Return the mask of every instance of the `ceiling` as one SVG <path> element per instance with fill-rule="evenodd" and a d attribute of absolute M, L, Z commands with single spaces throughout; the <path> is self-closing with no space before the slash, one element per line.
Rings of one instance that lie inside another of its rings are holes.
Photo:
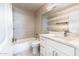
<path fill-rule="evenodd" d="M 24 9 L 25 10 L 29 10 L 34 12 L 40 8 L 40 7 L 44 5 L 44 3 L 13 3 L 13 6 Z"/>

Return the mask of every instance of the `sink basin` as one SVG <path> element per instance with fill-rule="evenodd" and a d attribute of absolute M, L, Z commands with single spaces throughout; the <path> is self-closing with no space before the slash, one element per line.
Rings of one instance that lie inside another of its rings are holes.
<path fill-rule="evenodd" d="M 66 37 L 60 35 L 58 36 L 53 36 L 53 37 L 65 40 L 65 41 L 69 41 L 74 40 L 73 37 L 68 36 Z"/>
<path fill-rule="evenodd" d="M 75 38 L 69 35 L 68 36 L 64 36 L 64 33 L 63 32 L 59 33 L 50 33 L 46 35 L 49 36 L 57 38 L 58 40 L 62 40 L 61 39 L 65 41 L 71 41 L 75 39 Z"/>

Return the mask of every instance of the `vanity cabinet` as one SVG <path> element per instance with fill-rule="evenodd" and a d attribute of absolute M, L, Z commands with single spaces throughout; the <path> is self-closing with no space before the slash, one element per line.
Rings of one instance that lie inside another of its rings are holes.
<path fill-rule="evenodd" d="M 64 44 L 60 42 L 56 41 L 53 39 L 48 38 L 44 37 L 41 37 L 40 40 L 41 41 L 40 46 L 40 55 L 45 56 L 75 56 L 76 55 L 76 51 L 75 47 L 73 47 L 69 45 Z"/>
<path fill-rule="evenodd" d="M 52 43 L 47 40 L 47 46 L 46 55 L 49 56 L 66 56 L 66 54 L 61 51 L 57 49 L 53 46 L 50 44 Z M 57 46 L 56 45 L 56 47 L 57 47 Z M 61 48 L 60 47 L 60 49 L 61 49 Z"/>

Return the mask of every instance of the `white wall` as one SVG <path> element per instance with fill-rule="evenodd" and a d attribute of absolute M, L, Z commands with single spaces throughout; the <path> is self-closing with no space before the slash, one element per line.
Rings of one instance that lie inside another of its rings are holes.
<path fill-rule="evenodd" d="M 44 16 L 42 15 L 50 10 L 47 9 L 48 5 L 49 4 L 47 4 L 43 5 L 38 11 L 37 9 L 36 16 L 36 33 L 38 34 L 42 33 L 42 27 L 43 23 L 42 25 L 43 20 L 42 16 Z"/>
<path fill-rule="evenodd" d="M 14 22 L 14 37 L 17 39 L 21 39 L 30 37 L 34 37 L 34 21 L 35 23 L 34 17 L 34 13 L 32 13 L 32 12 L 27 10 L 23 10 L 19 8 L 14 7 L 13 10 L 13 14 L 14 18 L 13 16 Z"/>

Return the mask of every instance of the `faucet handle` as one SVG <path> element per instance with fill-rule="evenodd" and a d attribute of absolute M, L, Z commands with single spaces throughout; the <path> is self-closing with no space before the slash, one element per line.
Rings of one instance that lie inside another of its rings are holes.
<path fill-rule="evenodd" d="M 66 33 L 70 31 L 69 30 L 65 30 Z"/>
<path fill-rule="evenodd" d="M 69 31 L 70 30 L 65 30 L 64 32 L 64 36 L 67 36 L 67 34 Z"/>
<path fill-rule="evenodd" d="M 12 43 L 16 42 L 16 39 L 14 38 L 12 38 Z"/>

